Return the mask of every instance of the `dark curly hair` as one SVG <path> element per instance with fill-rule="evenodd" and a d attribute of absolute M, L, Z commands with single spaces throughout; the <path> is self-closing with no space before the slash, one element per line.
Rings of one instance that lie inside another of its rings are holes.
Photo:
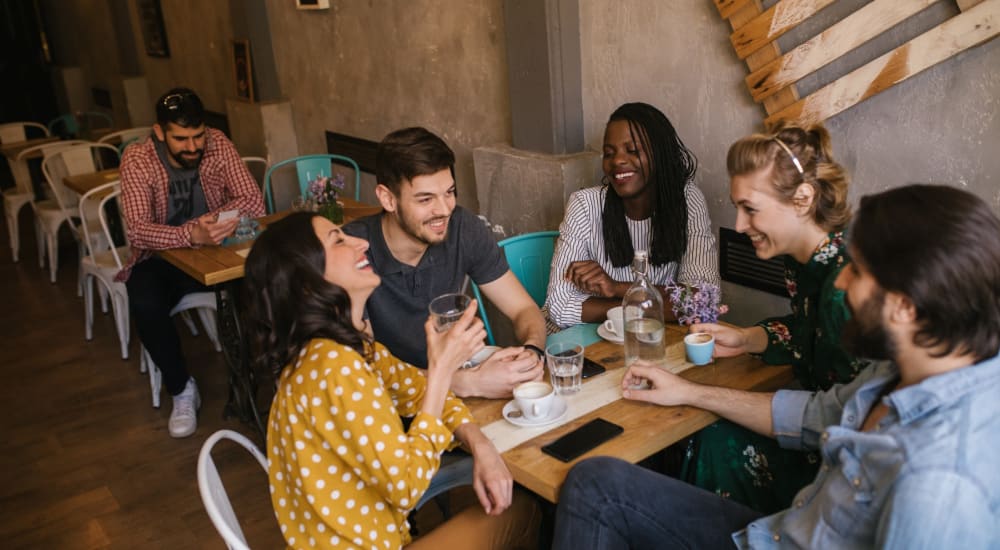
<path fill-rule="evenodd" d="M 628 103 L 622 105 L 611 114 L 609 122 L 622 120 L 628 122 L 633 143 L 641 143 L 651 166 L 641 167 L 651 185 L 655 186 L 656 191 L 652 213 L 649 258 L 652 264 L 661 265 L 680 260 L 686 251 L 688 214 L 684 187 L 693 180 L 698 164 L 695 155 L 683 144 L 669 120 L 660 110 L 646 103 Z M 607 189 L 603 213 L 602 229 L 608 260 L 616 267 L 630 266 L 634 252 L 626 220 L 624 204 L 612 186 L 605 181 L 604 185 Z"/>
<path fill-rule="evenodd" d="M 315 232 L 312 221 L 316 214 L 298 211 L 269 226 L 254 243 L 245 265 L 245 307 L 244 323 L 250 336 L 255 366 L 273 372 L 277 377 L 283 369 L 291 365 L 302 348 L 313 338 L 327 338 L 352 347 L 365 355 L 370 354 L 370 338 L 353 326 L 351 319 L 351 299 L 341 287 L 324 280 L 325 251 Z"/>

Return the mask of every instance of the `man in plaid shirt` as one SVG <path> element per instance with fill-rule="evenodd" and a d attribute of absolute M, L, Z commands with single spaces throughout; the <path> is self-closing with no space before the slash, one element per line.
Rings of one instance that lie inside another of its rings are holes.
<path fill-rule="evenodd" d="M 163 375 L 164 384 L 174 400 L 168 427 L 171 437 L 187 437 L 196 431 L 200 398 L 195 381 L 188 373 L 180 348 L 180 340 L 169 313 L 186 294 L 210 290 L 153 253 L 157 250 L 218 244 L 235 229 L 240 216 L 258 217 L 265 213 L 261 193 L 234 146 L 222 132 L 205 126 L 203 103 L 191 89 L 175 88 L 160 97 L 156 104 L 157 119 L 151 138 L 126 148 L 121 165 L 122 206 L 132 253 L 130 260 L 116 278 L 127 285 L 131 312 L 139 337 Z M 238 216 L 218 221 L 219 213 L 237 209 Z"/>

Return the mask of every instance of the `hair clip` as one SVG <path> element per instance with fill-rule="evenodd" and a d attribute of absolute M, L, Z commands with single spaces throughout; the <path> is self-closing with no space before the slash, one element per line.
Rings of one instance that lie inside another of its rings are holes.
<path fill-rule="evenodd" d="M 799 160 L 785 143 L 777 137 L 773 137 L 773 140 L 788 154 L 800 175 L 804 177 L 804 171 L 802 166 Z"/>

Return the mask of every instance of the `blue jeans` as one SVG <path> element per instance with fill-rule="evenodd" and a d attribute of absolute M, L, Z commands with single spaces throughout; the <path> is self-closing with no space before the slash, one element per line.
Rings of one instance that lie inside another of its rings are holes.
<path fill-rule="evenodd" d="M 561 490 L 557 512 L 553 548 L 557 550 L 689 548 L 693 549 L 734 548 L 731 533 L 740 530 L 760 516 L 758 512 L 693 486 L 617 459 L 606 457 L 597 457 L 580 462 L 571 470 Z"/>

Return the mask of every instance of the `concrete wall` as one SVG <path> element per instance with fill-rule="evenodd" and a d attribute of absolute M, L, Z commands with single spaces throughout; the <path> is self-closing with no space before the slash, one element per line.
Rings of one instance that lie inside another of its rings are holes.
<path fill-rule="evenodd" d="M 582 74 L 586 141 L 590 148 L 600 149 L 607 117 L 619 103 L 644 100 L 661 108 L 673 122 L 680 136 L 700 161 L 698 181 L 706 196 L 714 225 L 732 227 L 736 216 L 729 201 L 725 157 L 729 145 L 743 135 L 758 130 L 765 111 L 751 101 L 743 82 L 746 66 L 735 57 L 727 37 L 732 31 L 710 2 L 650 2 L 643 0 L 621 0 L 614 2 L 582 1 L 581 7 Z M 913 182 L 939 182 L 963 186 L 985 198 L 1000 212 L 1000 195 L 995 174 L 1000 172 L 1000 118 L 996 114 L 1000 99 L 1000 40 L 994 40 L 933 68 L 826 122 L 838 157 L 853 176 L 851 196 L 854 201 L 864 194 Z M 745 324 L 763 315 L 787 311 L 787 301 L 731 284 L 723 288 L 733 311 L 726 319 Z"/>
<path fill-rule="evenodd" d="M 474 146 L 510 141 L 504 33 L 501 0 L 463 2 L 448 0 L 418 0 L 402 2 L 332 2 L 330 10 L 302 11 L 294 9 L 293 3 L 285 0 L 268 0 L 267 7 L 282 93 L 291 101 L 301 154 L 326 152 L 324 132 L 329 130 L 377 141 L 391 130 L 420 124 L 441 135 L 457 155 L 456 175 L 460 204 L 477 210 L 472 153 Z"/>

